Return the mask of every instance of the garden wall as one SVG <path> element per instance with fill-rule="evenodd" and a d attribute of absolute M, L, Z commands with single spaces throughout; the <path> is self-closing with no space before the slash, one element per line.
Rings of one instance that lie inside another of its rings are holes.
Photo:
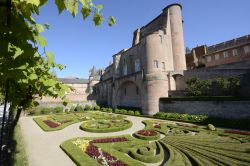
<path fill-rule="evenodd" d="M 206 116 L 222 118 L 229 119 L 250 119 L 250 99 L 248 98 L 230 98 L 224 97 L 226 98 L 220 97 L 204 97 L 195 98 L 191 97 L 187 97 L 185 98 L 162 98 L 161 97 L 159 106 L 160 112 L 164 112 L 183 113 L 187 114 L 206 115 Z"/>

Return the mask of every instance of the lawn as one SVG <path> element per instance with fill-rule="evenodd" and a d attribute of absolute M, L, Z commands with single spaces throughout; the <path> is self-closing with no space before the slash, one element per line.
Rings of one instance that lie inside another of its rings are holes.
<path fill-rule="evenodd" d="M 151 119 L 143 121 L 145 128 L 134 133 L 129 133 L 129 135 L 124 135 L 109 137 L 99 137 L 91 138 L 87 137 L 75 138 L 65 141 L 60 146 L 67 155 L 78 165 L 111 165 L 109 166 L 146 165 L 152 163 L 156 165 L 172 166 L 190 166 L 195 165 L 199 166 L 236 165 L 246 166 L 250 165 L 250 132 L 244 131 L 216 128 L 213 125 L 203 126 L 187 123 L 162 120 L 155 120 Z M 41 128 L 45 131 L 49 131 L 60 130 L 73 123 L 82 122 L 80 128 L 85 131 L 98 133 L 107 132 L 113 132 L 127 129 L 132 126 L 132 122 L 125 119 L 125 116 L 95 111 L 85 111 L 87 112 L 63 114 L 53 114 L 40 117 L 34 119 Z"/>
<path fill-rule="evenodd" d="M 206 126 L 200 126 L 192 124 L 176 122 L 171 122 L 159 120 L 147 120 L 142 122 L 146 125 L 144 129 L 135 133 L 130 133 L 134 135 L 124 135 L 112 137 L 92 138 L 76 138 L 66 141 L 60 146 L 77 165 L 114 165 L 119 166 L 132 165 L 146 165 L 149 163 L 156 163 L 156 165 L 173 166 L 189 166 L 196 165 L 200 166 L 235 165 L 247 166 L 250 165 L 250 133 L 241 131 L 220 129 L 213 130 L 213 129 Z M 165 135 L 160 140 L 159 134 Z"/>

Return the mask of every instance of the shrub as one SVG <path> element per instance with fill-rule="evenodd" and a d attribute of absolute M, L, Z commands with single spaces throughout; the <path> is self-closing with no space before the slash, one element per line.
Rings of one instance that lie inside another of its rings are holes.
<path fill-rule="evenodd" d="M 73 105 L 70 109 L 70 112 L 74 112 L 75 111 L 75 107 Z"/>
<path fill-rule="evenodd" d="M 133 110 L 129 110 L 127 113 L 130 115 L 134 115 L 134 111 Z"/>
<path fill-rule="evenodd" d="M 234 96 L 237 95 L 240 88 L 240 78 L 238 77 L 231 77 L 227 78 L 217 78 L 216 80 L 216 84 L 220 90 L 221 88 L 222 90 L 223 91 L 225 95 L 230 95 Z"/>
<path fill-rule="evenodd" d="M 135 115 L 139 116 L 140 115 L 141 115 L 139 111 L 135 111 L 134 114 Z"/>
<path fill-rule="evenodd" d="M 215 125 L 209 124 L 208 124 L 207 128 L 212 131 L 215 131 L 217 129 L 213 126 Z"/>
<path fill-rule="evenodd" d="M 196 77 L 193 77 L 186 82 L 187 86 L 186 91 L 187 91 L 187 95 L 190 96 L 205 96 L 209 94 L 209 89 L 210 91 L 211 85 L 212 85 L 210 80 L 201 80 Z"/>
<path fill-rule="evenodd" d="M 107 112 L 112 113 L 113 109 L 111 108 L 107 108 Z"/>
<path fill-rule="evenodd" d="M 123 112 L 119 109 L 115 109 L 115 113 L 121 113 Z"/>
<path fill-rule="evenodd" d="M 74 110 L 74 111 L 78 112 L 82 112 L 84 110 L 82 106 L 81 105 L 77 105 Z"/>
<path fill-rule="evenodd" d="M 63 112 L 64 108 L 62 107 L 55 107 L 54 110 L 55 113 L 59 113 Z"/>
<path fill-rule="evenodd" d="M 121 111 L 122 114 L 127 114 L 127 110 L 123 109 Z"/>
<path fill-rule="evenodd" d="M 48 108 L 44 107 L 46 108 L 41 108 L 41 109 L 40 113 L 43 114 L 47 114 L 51 113 L 51 108 Z"/>
<path fill-rule="evenodd" d="M 92 109 L 92 107 L 88 105 L 85 105 L 85 106 L 84 110 L 88 111 Z"/>
<path fill-rule="evenodd" d="M 100 106 L 97 105 L 92 108 L 95 110 L 100 110 Z"/>

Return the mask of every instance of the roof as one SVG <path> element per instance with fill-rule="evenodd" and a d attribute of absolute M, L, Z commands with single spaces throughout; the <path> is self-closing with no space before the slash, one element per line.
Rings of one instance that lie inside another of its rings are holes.
<path fill-rule="evenodd" d="M 89 82 L 89 80 L 88 79 L 78 78 L 59 78 L 59 81 L 63 82 L 61 83 L 70 84 L 88 84 Z"/>

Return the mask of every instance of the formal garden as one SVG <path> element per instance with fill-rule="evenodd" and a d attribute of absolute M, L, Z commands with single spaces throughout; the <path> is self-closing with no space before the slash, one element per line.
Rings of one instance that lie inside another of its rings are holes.
<path fill-rule="evenodd" d="M 52 132 L 56 130 L 62 130 L 66 127 L 75 123 L 79 123 L 78 128 L 88 133 L 111 133 L 123 130 L 124 134 L 109 136 L 92 137 L 87 134 L 83 137 L 78 137 L 67 140 L 61 143 L 60 148 L 78 165 L 107 165 L 114 166 L 137 165 L 162 165 L 166 166 L 197 165 L 201 166 L 214 165 L 239 165 L 246 166 L 250 164 L 250 132 L 241 130 L 223 128 L 219 128 L 212 124 L 203 125 L 192 123 L 185 123 L 180 121 L 201 122 L 207 118 L 204 116 L 181 114 L 159 113 L 152 117 L 147 117 L 140 115 L 140 111 L 120 109 L 113 110 L 109 108 L 91 107 L 89 106 L 85 107 L 77 106 L 67 112 L 57 111 L 60 108 L 46 108 L 47 112 L 40 108 L 40 112 L 47 114 L 32 118 L 45 132 Z M 128 120 L 128 117 L 136 120 L 140 120 L 146 127 L 133 133 L 129 133 L 129 129 L 134 127 L 132 121 Z M 165 120 L 168 116 L 173 120 L 176 116 L 178 121 L 173 121 Z"/>

